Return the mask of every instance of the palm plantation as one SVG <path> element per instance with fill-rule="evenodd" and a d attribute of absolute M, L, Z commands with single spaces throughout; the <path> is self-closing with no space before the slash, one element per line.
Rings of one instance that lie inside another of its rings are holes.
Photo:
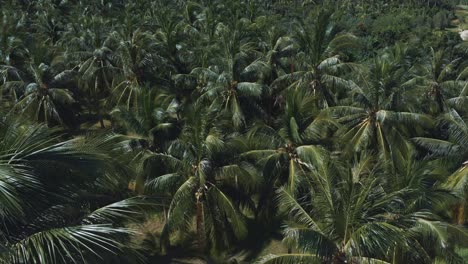
<path fill-rule="evenodd" d="M 468 44 L 459 37 L 457 29 L 466 29 L 466 3 L 458 0 L 420 1 L 335 1 L 333 6 L 326 1 L 189 0 L 23 1 L 0 0 L 0 239 L 0 263 L 271 263 L 466 263 L 468 259 Z"/>

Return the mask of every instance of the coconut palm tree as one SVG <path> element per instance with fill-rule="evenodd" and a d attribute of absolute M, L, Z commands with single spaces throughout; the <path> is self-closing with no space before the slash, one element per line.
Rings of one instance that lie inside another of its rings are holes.
<path fill-rule="evenodd" d="M 112 37 L 118 44 L 116 50 L 116 62 L 121 72 L 121 74 L 114 77 L 113 82 L 112 94 L 115 94 L 115 100 L 117 105 L 123 102 L 123 98 L 125 98 L 125 105 L 129 110 L 132 104 L 133 105 L 138 108 L 136 98 L 145 82 L 145 74 L 156 74 L 157 63 L 156 62 L 157 57 L 154 56 L 156 48 L 156 40 L 153 35 L 149 32 L 144 31 L 140 29 L 133 29 L 133 27 L 131 32 L 121 32 L 117 31 L 112 33 Z"/>
<path fill-rule="evenodd" d="M 73 116 L 70 111 L 70 107 L 75 101 L 70 91 L 66 87 L 72 83 L 76 72 L 72 70 L 62 70 L 56 69 L 46 64 L 42 63 L 38 65 L 31 63 L 28 68 L 23 71 L 12 67 L 4 66 L 7 70 L 7 74 L 8 78 L 3 86 L 11 90 L 14 95 L 12 99 L 16 99 L 15 105 L 12 111 L 18 111 L 26 114 L 36 120 L 49 124 L 58 123 L 63 124 L 63 116 L 68 109 L 68 118 L 71 120 Z"/>
<path fill-rule="evenodd" d="M 462 227 L 441 222 L 437 216 L 419 206 L 406 208 L 403 203 L 403 197 L 411 195 L 412 189 L 401 186 L 397 188 L 389 188 L 379 169 L 375 167 L 374 157 L 361 155 L 361 160 L 352 166 L 341 164 L 336 160 L 327 160 L 310 173 L 308 178 L 314 185 L 304 197 L 296 199 L 285 187 L 278 190 L 278 202 L 283 210 L 288 213 L 290 221 L 284 231 L 285 242 L 296 246 L 297 252 L 289 254 L 264 256 L 258 263 L 376 263 L 404 263 L 411 260 L 421 263 L 431 263 L 431 253 L 428 249 L 431 239 L 434 247 L 443 252 L 449 252 L 447 233 L 457 233 L 468 234 Z M 450 252 L 458 262 L 462 260 L 454 252 Z M 424 193 L 431 195 L 430 189 L 426 189 Z M 406 199 L 406 203 L 412 200 Z"/>
<path fill-rule="evenodd" d="M 12 65 L 12 63 L 18 63 L 23 59 L 26 52 L 22 40 L 24 36 L 23 33 L 22 34 L 25 21 L 24 14 L 20 14 L 20 19 L 16 18 L 14 13 L 6 8 L 2 10 L 0 26 L 2 29 L 0 36 L 0 43 L 1 47 L 0 52 L 0 64 Z"/>
<path fill-rule="evenodd" d="M 100 188 L 99 182 L 104 183 L 108 179 L 124 174 L 125 166 L 120 166 L 111 157 L 120 151 L 116 144 L 121 140 L 116 137 L 94 137 L 63 140 L 61 135 L 42 124 L 32 124 L 25 120 L 7 116 L 0 120 L 0 172 L 0 197 L 2 204 L 0 214 L 3 224 L 0 229 L 2 253 L 0 255 L 0 263 L 77 263 L 98 258 L 101 253 L 112 252 L 116 254 L 125 248 L 130 254 L 131 248 L 122 243 L 134 232 L 123 227 L 122 222 L 141 217 L 141 208 L 148 203 L 139 199 L 130 199 L 111 204 L 116 198 L 91 194 Z"/>
<path fill-rule="evenodd" d="M 288 94 L 285 100 L 284 113 L 279 119 L 274 127 L 259 123 L 249 130 L 245 137 L 242 158 L 258 166 L 263 175 L 263 183 L 260 190 L 256 215 L 259 220 L 266 223 L 275 219 L 277 208 L 273 201 L 275 190 L 282 186 L 294 195 L 298 195 L 309 188 L 306 179 L 307 172 L 322 162 L 325 157 L 329 155 L 324 146 L 330 142 L 329 137 L 339 125 L 325 114 L 321 114 L 316 110 L 313 98 L 304 96 L 306 91 L 298 89 Z"/>
<path fill-rule="evenodd" d="M 236 145 L 230 140 L 232 136 L 224 135 L 220 127 L 215 124 L 221 120 L 216 119 L 216 111 L 206 112 L 202 109 L 192 109 L 192 112 L 187 114 L 180 138 L 173 141 L 164 152 L 150 154 L 145 161 L 147 176 L 145 193 L 165 194 L 171 198 L 163 236 L 167 243 L 171 243 L 169 235 L 178 232 L 185 234 L 189 231 L 191 224 L 195 221 L 198 248 L 203 253 L 208 253 L 210 249 L 212 254 L 216 254 L 219 250 L 244 237 L 247 231 L 244 217 L 240 208 L 248 208 L 252 209 L 250 193 L 254 190 L 257 179 L 249 165 L 236 163 Z"/>
<path fill-rule="evenodd" d="M 450 109 L 438 118 L 437 127 L 437 131 L 443 131 L 446 133 L 441 133 L 443 138 L 439 137 L 417 137 L 410 139 L 413 143 L 425 152 L 427 159 L 441 158 L 445 161 L 440 166 L 452 169 L 453 173 L 450 177 L 447 186 L 460 194 L 460 198 L 457 203 L 453 206 L 452 217 L 455 223 L 464 224 L 466 220 L 466 214 L 464 211 L 466 207 L 466 201 L 468 193 L 466 191 L 466 178 L 467 174 L 466 169 L 466 164 L 468 160 L 468 152 L 465 147 L 468 146 L 468 128 L 466 118 L 458 113 L 455 109 Z"/>
<path fill-rule="evenodd" d="M 0 101 L 4 100 L 6 95 L 6 101 L 2 102 L 3 104 L 8 103 L 15 102 L 17 99 L 15 92 L 18 92 L 6 82 L 13 80 L 20 80 L 18 68 L 22 68 L 27 61 L 29 53 L 23 42 L 24 38 L 23 31 L 24 24 L 26 23 L 25 15 L 21 12 L 11 12 L 6 8 L 1 11 L 1 18 L 0 25 L 2 29 L 0 36 L 0 79 L 1 77 L 0 86 Z M 13 3 L 9 8 L 17 8 Z"/>
<path fill-rule="evenodd" d="M 142 91 L 136 95 L 139 103 L 130 110 L 123 106 L 116 107 L 110 114 L 116 122 L 116 127 L 122 127 L 130 140 L 129 143 L 131 148 L 137 152 L 135 160 L 144 159 L 149 154 L 156 153 L 168 148 L 167 144 L 176 139 L 180 133 L 180 126 L 178 118 L 179 105 L 174 100 L 170 100 L 171 97 L 166 95 L 162 91 L 146 87 L 142 87 Z M 144 172 L 139 172 L 135 180 L 135 191 L 140 194 L 144 194 Z"/>
<path fill-rule="evenodd" d="M 466 46 L 455 32 L 440 30 L 427 32 L 428 28 L 455 14 L 448 1 L 334 1 L 334 9 L 323 1 L 274 0 L 191 1 L 179 0 L 112 0 L 90 1 L 62 0 L 0 0 L 0 189 L 0 263 L 153 263 L 182 262 L 185 255 L 210 263 L 262 262 L 274 263 L 461 263 L 466 248 L 467 190 L 467 62 L 463 60 Z M 416 43 L 434 47 L 434 51 L 418 49 Z M 453 22 L 463 24 L 459 9 Z M 276 245 L 279 238 L 284 238 L 283 246 Z M 63 130 L 57 126 L 62 123 L 68 126 Z"/>
<path fill-rule="evenodd" d="M 354 83 L 344 78 L 339 76 L 340 72 L 352 70 L 357 70 L 357 65 L 350 63 L 344 61 L 341 51 L 352 48 L 357 46 L 357 38 L 351 34 L 338 32 L 334 27 L 333 20 L 333 13 L 326 10 L 322 10 L 313 17 L 317 18 L 312 22 L 307 21 L 294 25 L 296 29 L 293 37 L 299 47 L 300 52 L 296 55 L 297 60 L 292 66 L 290 73 L 280 76 L 276 81 L 272 83 L 273 89 L 283 89 L 286 87 L 299 87 L 308 91 L 310 96 L 316 97 L 318 106 L 325 107 L 336 105 L 340 92 L 344 89 L 348 89 L 354 87 Z M 309 24 L 313 25 L 311 28 Z"/>
<path fill-rule="evenodd" d="M 416 137 L 411 139 L 414 143 L 426 150 L 431 157 L 445 157 L 449 158 L 458 165 L 461 165 L 464 161 L 468 160 L 467 151 L 465 147 L 468 143 L 468 127 L 466 122 L 466 118 L 455 110 L 451 109 L 445 114 L 439 117 L 437 121 L 437 126 L 439 131 L 443 129 L 445 132 L 444 139 L 440 138 Z"/>
<path fill-rule="evenodd" d="M 274 117 L 274 110 L 280 110 L 279 104 L 277 104 L 281 97 L 280 91 L 271 90 L 271 84 L 280 76 L 290 73 L 291 59 L 297 52 L 298 47 L 291 37 L 287 36 L 284 36 L 282 29 L 276 27 L 263 32 L 266 27 L 263 23 L 267 23 L 270 21 L 261 21 L 251 24 L 259 29 L 257 29 L 263 38 L 259 38 L 259 46 L 263 54 L 264 55 L 254 61 L 243 70 L 243 75 L 254 79 L 265 86 L 265 88 L 260 99 L 261 101 L 262 108 L 266 114 L 261 115 L 268 120 Z"/>
<path fill-rule="evenodd" d="M 253 44 L 249 42 L 243 30 L 231 29 L 224 25 L 218 25 L 218 31 L 221 41 L 221 49 L 222 55 L 217 63 L 207 68 L 195 68 L 191 74 L 196 76 L 199 80 L 199 93 L 201 94 L 198 100 L 200 103 L 211 102 L 211 107 L 219 108 L 221 113 L 231 117 L 235 128 L 239 128 L 245 125 L 245 113 L 246 105 L 252 105 L 253 110 L 257 105 L 254 101 L 262 95 L 264 88 L 262 84 L 258 83 L 255 77 L 252 78 L 252 72 L 259 68 L 254 65 L 256 53 Z M 244 27 L 241 21 L 239 27 Z"/>
<path fill-rule="evenodd" d="M 62 17 L 58 15 L 60 11 L 51 3 L 42 2 L 35 7 L 38 9 L 35 17 L 33 26 L 36 28 L 36 38 L 41 41 L 40 44 L 43 45 L 49 45 L 53 46 L 59 41 L 64 30 L 64 22 Z"/>
<path fill-rule="evenodd" d="M 132 137 L 138 140 L 144 140 L 147 148 L 153 151 L 159 151 L 164 147 L 166 142 L 176 139 L 178 135 L 177 114 L 179 110 L 178 105 L 172 98 L 159 90 L 146 87 L 142 87 L 142 91 L 137 96 L 138 102 L 132 110 L 128 110 L 125 106 L 120 106 L 113 109 L 110 114 L 116 120 L 118 124 L 124 128 L 127 134 L 131 134 Z"/>
<path fill-rule="evenodd" d="M 80 77 L 78 83 L 80 92 L 85 95 L 79 98 L 88 109 L 95 112 L 102 128 L 105 127 L 103 119 L 103 109 L 107 109 L 104 100 L 111 95 L 113 76 L 118 74 L 118 68 L 116 62 L 115 47 L 108 33 L 110 29 L 109 22 L 94 16 L 89 17 L 85 16 L 80 21 L 83 27 L 78 27 L 74 24 L 70 25 L 64 35 L 67 36 L 60 41 L 60 45 L 67 47 L 63 57 L 71 64 L 73 68 L 77 67 Z"/>
<path fill-rule="evenodd" d="M 451 107 L 455 109 L 460 112 L 464 112 L 464 108 L 463 106 L 467 103 L 468 99 L 468 83 L 466 80 L 466 76 L 468 73 L 468 68 L 467 66 L 460 74 L 457 79 L 458 80 L 456 81 L 465 79 L 464 85 L 459 94 L 454 97 L 447 99 L 447 104 Z"/>
<path fill-rule="evenodd" d="M 190 59 L 190 53 L 187 53 L 189 46 L 183 41 L 178 41 L 188 37 L 184 31 L 186 25 L 181 13 L 174 13 L 169 11 L 169 8 L 161 3 L 152 3 L 147 12 L 147 16 L 151 22 L 151 26 L 156 27 L 156 31 L 154 33 L 158 54 L 163 60 L 160 61 L 161 65 L 168 72 L 165 74 L 186 74 L 190 72 L 187 63 Z"/>
<path fill-rule="evenodd" d="M 398 167 L 400 162 L 407 156 L 410 150 L 410 145 L 407 140 L 409 136 L 423 134 L 434 126 L 434 122 L 430 116 L 414 112 L 413 105 L 405 98 L 416 99 L 411 96 L 405 96 L 408 92 L 405 76 L 406 70 L 402 69 L 399 62 L 392 56 L 385 55 L 380 58 L 376 58 L 371 65 L 363 88 L 354 88 L 351 94 L 354 104 L 347 106 L 338 106 L 329 109 L 335 113 L 343 125 L 338 132 L 341 141 L 346 144 L 344 151 L 349 153 L 372 150 L 377 152 L 387 161 L 392 161 L 394 167 Z"/>
<path fill-rule="evenodd" d="M 460 59 L 457 59 L 450 61 L 446 59 L 446 53 L 442 50 L 435 51 L 431 48 L 431 56 L 430 61 L 423 65 L 422 71 L 423 77 L 417 77 L 422 79 L 422 85 L 423 91 L 427 94 L 425 95 L 429 100 L 427 103 L 428 107 L 427 108 L 429 113 L 436 115 L 448 111 L 446 103 L 447 99 L 450 98 L 457 97 L 467 83 L 461 79 L 456 77 L 456 68 Z"/>

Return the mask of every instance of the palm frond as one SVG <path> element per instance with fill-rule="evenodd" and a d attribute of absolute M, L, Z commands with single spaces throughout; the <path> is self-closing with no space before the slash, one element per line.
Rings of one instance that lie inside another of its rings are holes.
<path fill-rule="evenodd" d="M 124 246 L 121 239 L 133 233 L 130 229 L 116 228 L 106 225 L 82 225 L 80 226 L 52 229 L 34 234 L 25 239 L 14 244 L 9 249 L 9 253 L 3 258 L 14 263 L 80 263 L 86 260 L 88 254 L 94 255 L 94 257 L 99 257 L 102 252 L 118 253 Z"/>
<path fill-rule="evenodd" d="M 285 211 L 289 212 L 291 218 L 301 224 L 305 225 L 316 232 L 323 234 L 322 230 L 320 229 L 320 225 L 312 217 L 299 203 L 293 196 L 292 194 L 288 192 L 285 188 L 279 188 L 277 192 L 278 197 L 277 197 L 279 204 L 283 207 Z"/>
<path fill-rule="evenodd" d="M 22 216 L 24 213 L 24 205 L 28 202 L 27 198 L 23 200 L 19 193 L 22 188 L 33 192 L 40 193 L 43 191 L 41 186 L 31 170 L 26 167 L 6 163 L 1 160 L 3 156 L 0 156 L 0 200 L 2 205 L 0 208 L 0 217 L 7 217 Z"/>
<path fill-rule="evenodd" d="M 370 254 L 376 254 L 383 257 L 387 255 L 389 250 L 397 246 L 404 248 L 409 246 L 406 238 L 406 234 L 405 230 L 399 228 L 389 223 L 383 222 L 373 222 L 364 225 L 354 231 L 348 242 L 346 243 L 345 247 L 355 255 L 367 256 Z"/>
<path fill-rule="evenodd" d="M 271 254 L 263 257 L 255 263 L 260 264 L 318 264 L 323 263 L 323 260 L 316 256 L 317 255 L 301 253 L 296 253 L 298 254 L 287 254 L 277 255 Z"/>
<path fill-rule="evenodd" d="M 124 200 L 113 203 L 97 209 L 89 214 L 82 220 L 84 223 L 88 223 L 92 224 L 113 222 L 114 223 L 121 221 L 133 221 L 143 216 L 144 210 L 156 205 L 147 200 L 142 197 L 133 197 Z"/>
<path fill-rule="evenodd" d="M 244 238 L 247 234 L 247 227 L 244 220 L 242 215 L 238 209 L 234 205 L 232 201 L 220 190 L 216 186 L 212 185 L 209 190 L 207 195 L 211 198 L 210 202 L 217 204 L 217 209 L 223 212 L 225 216 L 228 220 L 236 237 L 240 239 Z"/>
<path fill-rule="evenodd" d="M 318 256 L 325 258 L 331 257 L 334 253 L 338 251 L 337 245 L 327 236 L 321 233 L 309 228 L 292 227 L 288 227 L 283 231 L 284 237 L 285 235 L 284 241 L 289 244 L 293 244 L 297 248 L 298 248 L 303 252 L 314 252 Z"/>
<path fill-rule="evenodd" d="M 237 92 L 238 90 L 240 96 L 251 97 L 260 97 L 260 96 L 262 93 L 263 86 L 261 84 L 255 83 L 243 82 L 241 82 L 237 84 Z"/>
<path fill-rule="evenodd" d="M 424 128 L 431 128 L 435 123 L 433 119 L 430 116 L 422 114 L 405 112 L 395 112 L 389 111 L 381 110 L 376 113 L 377 119 L 381 122 L 389 122 L 390 124 L 394 124 L 399 123 L 407 125 L 418 125 Z"/>
<path fill-rule="evenodd" d="M 457 154 L 459 150 L 459 146 L 448 141 L 431 138 L 417 137 L 411 139 L 411 141 L 415 143 L 417 145 L 439 156 L 451 156 Z"/>
<path fill-rule="evenodd" d="M 182 230 L 186 230 L 190 224 L 191 217 L 192 217 L 195 211 L 194 204 L 196 188 L 198 186 L 196 177 L 190 177 L 187 181 L 182 184 L 176 192 L 173 197 L 169 207 L 168 216 L 165 228 L 166 229 L 165 233 L 169 234 L 180 229 Z"/>
<path fill-rule="evenodd" d="M 170 174 L 166 174 L 158 176 L 153 179 L 147 180 L 145 183 L 145 193 L 150 194 L 155 194 L 153 195 L 160 194 L 158 195 L 165 193 L 174 193 L 183 180 L 183 179 L 180 174 L 176 173 L 168 173 Z"/>

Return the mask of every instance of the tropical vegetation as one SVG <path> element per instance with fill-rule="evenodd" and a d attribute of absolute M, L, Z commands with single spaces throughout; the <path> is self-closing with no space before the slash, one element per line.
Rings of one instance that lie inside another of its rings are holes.
<path fill-rule="evenodd" d="M 264 0 L 157 0 L 81 0 L 0 1 L 0 263 L 24 264 L 29 263 L 254 263 L 265 264 L 314 263 L 467 263 L 468 257 L 468 45 L 456 32 L 468 28 L 468 4 L 462 0 L 322 1 Z"/>

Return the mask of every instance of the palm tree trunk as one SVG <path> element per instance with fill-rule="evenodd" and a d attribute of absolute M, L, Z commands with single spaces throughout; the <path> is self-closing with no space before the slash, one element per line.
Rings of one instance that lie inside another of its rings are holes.
<path fill-rule="evenodd" d="M 290 73 L 294 73 L 295 69 L 294 64 L 291 57 L 290 59 L 289 57 L 290 61 L 289 59 L 290 67 Z"/>
<path fill-rule="evenodd" d="M 145 175 L 144 177 L 143 173 L 139 173 L 136 177 L 135 182 L 135 191 L 138 195 L 142 195 L 144 193 L 145 183 Z"/>
<path fill-rule="evenodd" d="M 465 224 L 465 210 L 466 202 L 464 201 L 462 202 L 460 202 L 455 205 L 454 204 L 453 213 L 453 222 L 456 224 L 462 225 Z"/>
<path fill-rule="evenodd" d="M 206 246 L 205 232 L 204 219 L 204 210 L 202 202 L 201 202 L 197 200 L 196 205 L 196 223 L 198 242 L 198 246 L 200 253 L 204 253 Z"/>
<path fill-rule="evenodd" d="M 99 112 L 98 116 L 101 129 L 104 129 L 105 127 L 103 119 L 101 114 Z"/>

